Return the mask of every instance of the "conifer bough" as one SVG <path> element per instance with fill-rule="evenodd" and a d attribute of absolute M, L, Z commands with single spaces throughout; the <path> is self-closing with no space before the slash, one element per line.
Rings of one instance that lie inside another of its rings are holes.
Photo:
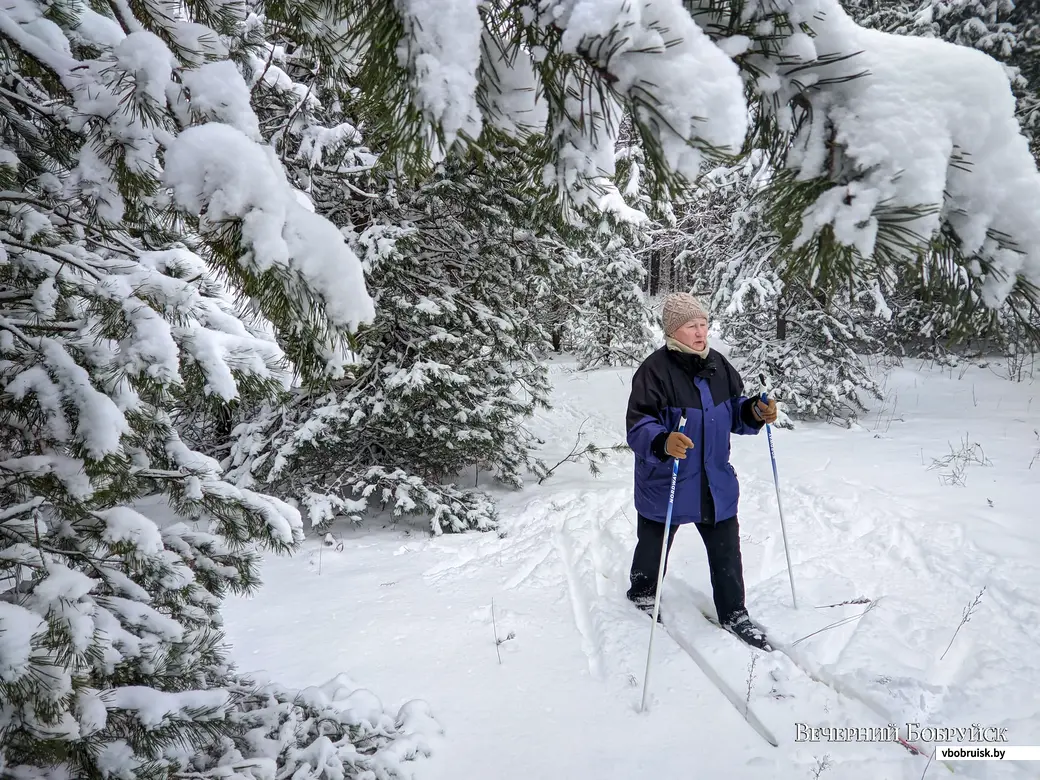
<path fill-rule="evenodd" d="M 985 53 L 940 41 L 897 36 L 859 27 L 835 0 L 779 0 L 775 2 L 644 0 L 472 1 L 382 0 L 348 4 L 349 42 L 360 54 L 356 74 L 373 126 L 386 135 L 386 156 L 415 171 L 453 148 L 478 143 L 485 123 L 513 123 L 510 108 L 522 105 L 527 129 L 542 139 L 541 175 L 547 193 L 568 206 L 594 202 L 614 174 L 613 149 L 622 112 L 631 115 L 660 195 L 683 192 L 706 163 L 730 160 L 756 147 L 766 149 L 780 172 L 767 193 L 785 254 L 786 271 L 824 288 L 850 283 L 854 277 L 891 278 L 892 274 L 921 274 L 922 258 L 937 255 L 951 263 L 940 272 L 971 279 L 961 296 L 964 308 L 997 308 L 1008 302 L 1036 308 L 1040 278 L 1040 225 L 1034 210 L 1040 199 L 1040 174 L 1015 117 L 1015 101 L 1004 69 Z"/>

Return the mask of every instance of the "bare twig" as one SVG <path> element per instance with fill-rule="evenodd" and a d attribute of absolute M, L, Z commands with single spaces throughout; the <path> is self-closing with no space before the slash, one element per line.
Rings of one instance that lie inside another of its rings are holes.
<path fill-rule="evenodd" d="M 870 604 L 871 599 L 864 597 L 857 597 L 857 598 L 836 603 L 816 606 L 815 609 L 822 609 L 848 605 L 863 604 Z"/>
<path fill-rule="evenodd" d="M 872 600 L 867 608 L 862 613 L 844 618 L 828 625 L 794 641 L 792 645 L 797 644 L 820 633 L 856 620 L 864 616 L 875 608 L 879 602 L 876 600 Z"/>
<path fill-rule="evenodd" d="M 943 484 L 964 486 L 967 467 L 973 463 L 985 466 L 993 465 L 978 442 L 970 442 L 967 433 L 961 444 L 961 448 L 956 450 L 950 445 L 950 455 L 940 459 L 934 459 L 928 470 L 947 469 L 940 476 L 940 480 Z"/>
<path fill-rule="evenodd" d="M 818 759 L 816 764 L 812 770 L 812 774 L 813 780 L 818 780 L 823 772 L 830 767 L 829 754 L 825 754 L 823 758 Z"/>
<path fill-rule="evenodd" d="M 583 458 L 588 460 L 590 471 L 595 475 L 599 474 L 598 461 L 602 460 L 607 452 L 620 452 L 629 449 L 627 444 L 618 444 L 605 448 L 589 443 L 580 449 L 580 444 L 583 437 L 582 429 L 588 421 L 587 417 L 579 427 L 576 441 L 570 452 L 550 468 L 539 467 L 534 470 L 538 473 L 538 484 L 542 484 L 555 470 L 565 463 L 572 461 L 576 462 Z"/>
<path fill-rule="evenodd" d="M 757 660 L 757 655 L 752 652 L 748 668 L 748 673 L 746 695 L 745 714 L 745 718 L 747 717 L 750 706 L 750 701 L 755 675 L 755 668 Z"/>
<path fill-rule="evenodd" d="M 971 616 L 980 603 L 982 595 L 985 591 L 987 586 L 983 586 L 974 599 L 964 610 L 961 621 L 958 625 L 946 649 L 940 657 L 940 661 L 943 659 L 951 647 L 960 629 L 970 620 Z"/>

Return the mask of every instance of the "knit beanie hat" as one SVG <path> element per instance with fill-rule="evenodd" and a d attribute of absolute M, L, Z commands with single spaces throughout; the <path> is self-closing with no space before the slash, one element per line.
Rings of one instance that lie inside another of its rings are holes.
<path fill-rule="evenodd" d="M 708 319 L 708 314 L 697 298 L 687 292 L 671 293 L 665 300 L 662 317 L 665 336 L 671 336 L 681 327 L 692 320 L 699 318 Z"/>

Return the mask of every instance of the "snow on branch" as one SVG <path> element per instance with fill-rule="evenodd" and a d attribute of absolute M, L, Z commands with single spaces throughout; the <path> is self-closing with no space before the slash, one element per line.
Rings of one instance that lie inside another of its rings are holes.
<path fill-rule="evenodd" d="M 933 40 L 913 39 L 860 28 L 835 0 L 743 0 L 727 5 L 708 0 L 531 0 L 521 3 L 487 2 L 476 11 L 471 0 L 452 2 L 442 16 L 429 20 L 430 6 L 416 0 L 400 5 L 353 6 L 361 16 L 351 36 L 361 54 L 362 83 L 394 138 L 388 156 L 420 157 L 430 151 L 417 143 L 421 124 L 443 140 L 479 131 L 478 105 L 485 123 L 514 130 L 501 94 L 530 95 L 544 140 L 539 164 L 542 184 L 565 204 L 597 204 L 610 211 L 617 202 L 614 153 L 623 110 L 629 110 L 657 187 L 673 192 L 699 177 L 704 160 L 741 154 L 749 138 L 778 157 L 802 192 L 782 204 L 784 242 L 817 272 L 822 264 L 850 273 L 889 267 L 954 236 L 963 259 L 980 283 L 983 302 L 995 307 L 1040 279 L 1040 223 L 1031 217 L 1040 192 L 1040 175 L 1016 120 L 1012 89 L 1003 67 L 982 52 Z M 373 45 L 385 35 L 398 35 L 402 60 L 393 62 Z M 756 97 L 750 125 L 745 91 Z M 460 28 L 448 47 L 448 20 Z M 386 69 L 403 69 L 402 78 L 390 79 Z"/>
<path fill-rule="evenodd" d="M 448 2 L 431 2 L 427 0 L 404 0 L 397 5 L 402 6 L 405 37 L 398 45 L 406 58 L 414 92 L 414 101 L 434 131 L 430 146 L 436 158 L 462 134 L 474 139 L 480 135 L 482 119 L 477 103 L 477 74 L 481 53 L 481 38 L 483 27 L 476 0 L 452 0 Z M 443 137 L 443 144 L 435 136 Z"/>
<path fill-rule="evenodd" d="M 836 239 L 867 259 L 884 251 L 905 256 L 932 243 L 946 226 L 955 232 L 963 256 L 974 259 L 970 270 L 980 279 L 983 301 L 994 308 L 1005 301 L 1018 280 L 1040 284 L 1040 222 L 1035 217 L 1040 198 L 1040 174 L 1015 116 L 1015 101 L 1003 66 L 981 51 L 938 40 L 899 36 L 859 27 L 835 0 L 790 0 L 791 22 L 808 24 L 816 37 L 793 34 L 791 50 L 802 64 L 792 64 L 785 78 L 760 81 L 759 89 L 785 107 L 778 116 L 780 126 L 793 130 L 793 146 L 786 162 L 800 182 L 821 178 L 832 183 L 805 209 L 794 247 L 804 246 L 827 225 Z"/>
<path fill-rule="evenodd" d="M 216 236 L 231 223 L 240 224 L 244 253 L 238 260 L 250 273 L 261 274 L 271 269 L 320 299 L 325 313 L 334 325 L 352 330 L 374 317 L 374 305 L 366 290 L 361 263 L 332 223 L 302 207 L 272 151 L 251 140 L 241 131 L 228 125 L 209 123 L 184 130 L 169 144 L 163 183 L 172 189 L 176 205 L 191 213 L 200 214 L 200 231 L 207 236 Z"/>
<path fill-rule="evenodd" d="M 561 31 L 561 51 L 586 60 L 617 95 L 632 106 L 635 121 L 652 153 L 659 154 L 669 171 L 690 180 L 696 179 L 706 150 L 736 154 L 744 141 L 748 123 L 741 78 L 736 64 L 694 21 L 679 0 L 564 0 L 542 4 L 540 22 Z"/>

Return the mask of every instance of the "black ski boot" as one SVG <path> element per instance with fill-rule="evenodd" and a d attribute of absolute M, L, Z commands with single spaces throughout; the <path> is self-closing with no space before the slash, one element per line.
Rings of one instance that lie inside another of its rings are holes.
<path fill-rule="evenodd" d="M 727 620 L 721 624 L 724 629 L 732 633 L 743 641 L 751 646 L 770 652 L 773 650 L 764 631 L 751 620 L 745 609 L 736 613 Z"/>
<path fill-rule="evenodd" d="M 629 597 L 629 600 L 640 610 L 644 612 L 652 618 L 653 614 L 655 596 L 641 596 L 636 598 Z M 658 610 L 657 623 L 663 625 L 662 610 Z"/>

